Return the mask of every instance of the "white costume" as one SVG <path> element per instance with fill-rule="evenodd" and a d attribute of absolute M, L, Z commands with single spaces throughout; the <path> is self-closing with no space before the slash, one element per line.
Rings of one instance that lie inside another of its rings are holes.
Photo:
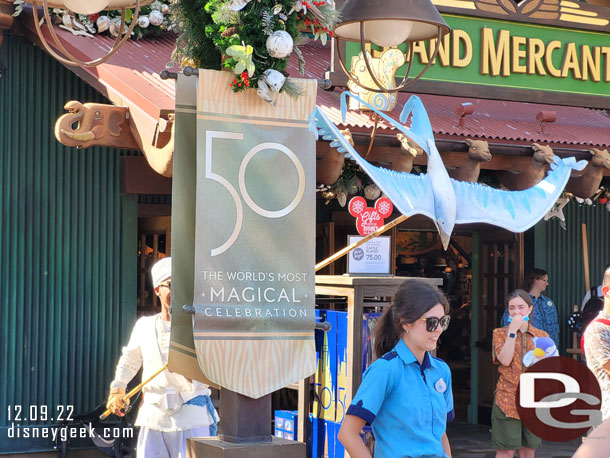
<path fill-rule="evenodd" d="M 138 457 L 144 456 L 179 457 L 184 456 L 185 437 L 209 435 L 209 426 L 219 420 L 216 411 L 208 412 L 206 405 L 191 405 L 186 403 L 200 395 L 209 396 L 211 391 L 208 386 L 197 381 L 191 382 L 181 375 L 164 370 L 143 387 L 143 402 L 138 413 L 136 425 L 142 427 L 138 443 Z M 153 373 L 166 364 L 169 352 L 170 322 L 162 321 L 159 315 L 140 318 L 135 325 L 128 344 L 123 349 L 111 388 L 124 388 L 139 370 L 143 366 L 142 380 L 149 378 Z M 158 447 L 164 445 L 168 452 L 160 453 Z M 177 449 L 181 449 L 180 453 L 172 453 Z M 197 429 L 196 434 L 188 430 Z M 169 432 L 178 432 L 173 435 Z"/>

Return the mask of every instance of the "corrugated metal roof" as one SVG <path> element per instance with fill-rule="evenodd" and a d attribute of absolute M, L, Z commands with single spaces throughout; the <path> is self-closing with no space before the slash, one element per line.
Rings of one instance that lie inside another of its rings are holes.
<path fill-rule="evenodd" d="M 610 116 L 603 110 L 538 104 L 428 95 L 421 95 L 430 117 L 435 133 L 444 135 L 460 137 L 478 137 L 493 141 L 536 142 L 582 147 L 596 146 L 605 148 L 610 146 Z M 175 34 L 167 33 L 160 37 L 148 37 L 138 41 L 130 40 L 107 62 L 97 67 L 73 70 L 95 87 L 107 94 L 114 103 L 130 106 L 134 104 L 156 120 L 161 110 L 174 110 L 174 80 L 160 80 L 159 73 L 166 67 L 175 43 Z M 367 113 L 349 112 L 345 124 L 341 118 L 339 107 L 339 93 L 319 90 L 317 103 L 336 124 L 356 130 L 368 130 L 373 127 L 373 122 Z M 300 47 L 306 62 L 305 77 L 322 79 L 330 64 L 330 43 L 323 47 L 319 41 L 309 43 Z M 108 37 L 96 35 L 92 38 L 79 37 L 58 28 L 59 37 L 84 57 L 97 57 L 111 46 L 112 40 Z M 535 116 L 541 111 L 554 111 L 558 114 L 556 122 L 546 124 L 542 132 Z M 454 110 L 462 103 L 473 103 L 474 113 L 465 117 L 463 128 L 458 125 L 459 119 Z M 391 114 L 396 119 L 409 95 L 401 92 L 397 106 Z M 288 70 L 291 76 L 298 77 L 298 61 L 293 54 Z M 389 127 L 384 123 L 380 123 L 380 134 Z M 26 25 L 29 18 L 20 19 L 31 31 L 33 24 Z"/>
<path fill-rule="evenodd" d="M 176 35 L 169 33 L 156 37 L 148 37 L 142 40 L 127 40 L 116 54 L 103 64 L 96 67 L 68 67 L 76 74 L 110 99 L 115 104 L 125 106 L 136 105 L 156 122 L 162 110 L 174 110 L 174 80 L 161 80 L 159 73 L 166 68 L 176 41 Z M 105 55 L 112 47 L 114 39 L 108 36 L 96 35 L 92 37 L 77 36 L 56 26 L 55 30 L 63 45 L 78 58 L 85 60 L 91 60 Z M 27 37 L 35 42 L 39 42 L 34 27 L 31 11 L 27 8 L 18 18 L 18 22 Z M 45 35 L 49 43 L 53 43 L 47 31 Z"/>
<path fill-rule="evenodd" d="M 610 145 L 610 117 L 604 110 L 525 103 L 462 98 L 442 96 L 420 95 L 428 112 L 435 133 L 454 136 L 477 137 L 489 140 L 506 140 L 522 142 L 534 142 L 560 144 L 575 146 L 600 146 L 605 148 Z M 337 100 L 332 95 L 321 103 L 319 96 L 318 102 L 333 121 L 345 127 L 356 127 L 367 129 L 373 128 L 373 122 L 367 114 L 348 113 L 346 123 L 342 122 Z M 474 113 L 465 117 L 463 127 L 459 127 L 459 116 L 454 112 L 461 103 L 473 103 Z M 536 115 L 541 111 L 555 111 L 558 117 L 554 123 L 546 123 L 540 132 L 541 124 L 536 119 Z M 397 108 L 391 113 L 392 117 L 397 118 L 409 94 L 400 94 Z M 387 129 L 387 125 L 381 125 Z"/>

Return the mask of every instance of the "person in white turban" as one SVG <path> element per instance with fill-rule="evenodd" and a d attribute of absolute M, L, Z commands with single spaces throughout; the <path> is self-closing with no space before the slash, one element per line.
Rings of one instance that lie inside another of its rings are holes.
<path fill-rule="evenodd" d="M 166 369 L 143 387 L 143 402 L 139 410 L 135 425 L 140 427 L 137 446 L 137 458 L 186 458 L 186 438 L 215 435 L 218 416 L 210 400 L 210 390 L 208 386 L 197 381 L 193 381 Z M 171 258 L 167 257 L 156 262 L 151 269 L 151 273 L 155 294 L 159 297 L 162 309 L 157 315 L 139 318 L 134 327 L 128 344 L 123 348 L 110 389 L 107 406 L 115 415 L 123 416 L 125 407 L 123 399 L 127 385 L 140 369 L 143 368 L 142 379 L 146 380 L 168 362 L 170 335 L 171 279 Z"/>

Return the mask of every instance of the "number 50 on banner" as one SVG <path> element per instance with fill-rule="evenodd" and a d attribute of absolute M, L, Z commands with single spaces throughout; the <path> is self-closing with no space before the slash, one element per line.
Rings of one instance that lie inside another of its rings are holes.
<path fill-rule="evenodd" d="M 298 206 L 305 192 L 305 174 L 303 166 L 293 151 L 284 145 L 273 142 L 264 142 L 252 147 L 244 157 L 240 165 L 238 176 L 239 189 L 244 200 L 250 209 L 265 218 L 280 218 L 289 214 Z M 268 149 L 277 150 L 285 154 L 295 165 L 298 175 L 298 186 L 296 194 L 292 202 L 282 209 L 273 211 L 264 209 L 254 202 L 248 192 L 245 180 L 246 169 L 251 159 L 259 152 Z M 236 219 L 234 228 L 229 238 L 220 246 L 211 250 L 211 256 L 216 256 L 223 253 L 233 245 L 239 236 L 243 222 L 243 209 L 242 200 L 234 186 L 224 177 L 212 171 L 212 162 L 213 142 L 214 138 L 243 141 L 243 133 L 220 131 L 206 131 L 205 144 L 205 178 L 216 181 L 228 191 L 234 201 L 236 210 Z"/>

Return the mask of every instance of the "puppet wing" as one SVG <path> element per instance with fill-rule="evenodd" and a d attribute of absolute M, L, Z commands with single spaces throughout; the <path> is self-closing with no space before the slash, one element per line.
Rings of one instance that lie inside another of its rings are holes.
<path fill-rule="evenodd" d="M 457 211 L 456 224 L 481 222 L 492 224 L 514 232 L 522 232 L 530 228 L 543 218 L 546 213 L 551 209 L 561 194 L 570 177 L 572 169 L 581 170 L 587 165 L 586 161 L 577 162 L 573 157 L 562 159 L 555 156 L 555 164 L 551 164 L 551 170 L 544 179 L 531 188 L 521 191 L 509 191 L 501 190 L 474 183 L 451 180 L 456 196 L 457 204 Z"/>
<path fill-rule="evenodd" d="M 417 175 L 394 171 L 372 165 L 358 154 L 356 150 L 345 139 L 333 122 L 316 106 L 313 116 L 313 123 L 317 129 L 318 133 L 323 139 L 331 141 L 330 145 L 341 151 L 345 150 L 370 177 L 403 215 L 408 216 L 416 214 L 421 214 L 435 220 L 434 203 L 434 195 L 430 180 L 427 175 Z"/>

